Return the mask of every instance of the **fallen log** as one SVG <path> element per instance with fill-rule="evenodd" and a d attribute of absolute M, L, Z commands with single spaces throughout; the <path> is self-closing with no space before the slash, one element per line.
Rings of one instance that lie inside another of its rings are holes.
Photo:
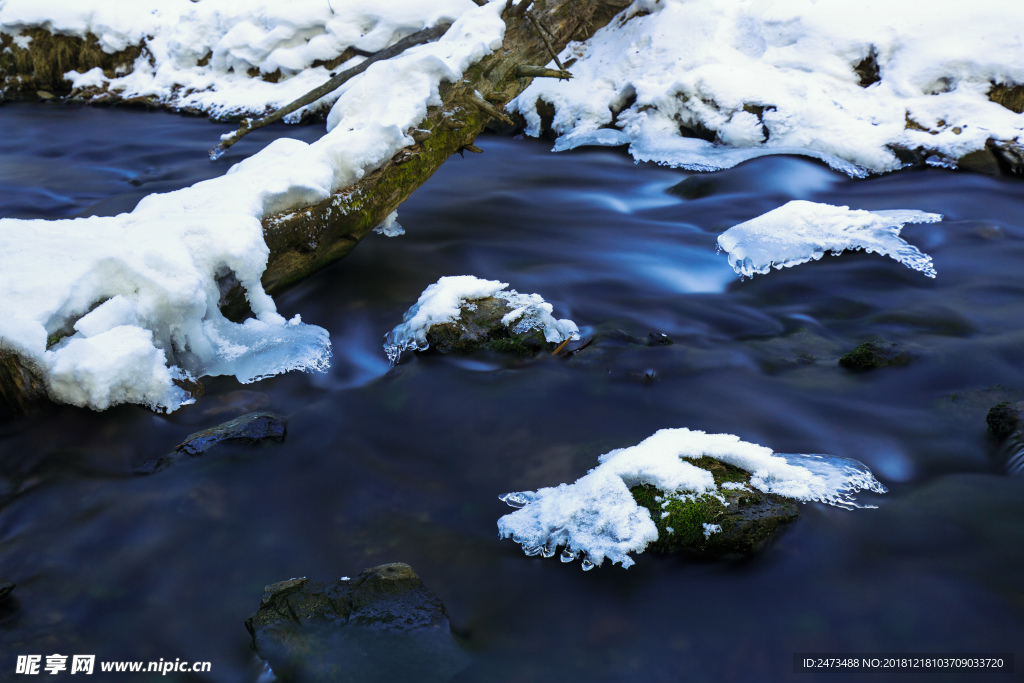
<path fill-rule="evenodd" d="M 345 256 L 352 248 L 424 183 L 451 155 L 461 150 L 476 151 L 472 141 L 494 120 L 507 116 L 502 107 L 527 87 L 533 77 L 524 74 L 523 69 L 550 72 L 536 75 L 547 77 L 568 77 L 568 72 L 529 66 L 549 62 L 551 48 L 559 52 L 571 40 L 586 39 L 631 3 L 627 0 L 551 0 L 533 3 L 528 13 L 516 11 L 527 2 L 511 6 L 504 14 L 507 28 L 502 47 L 466 71 L 462 80 L 441 86 L 442 105 L 430 109 L 427 117 L 417 125 L 413 136 L 418 141 L 356 184 L 315 205 L 298 208 L 266 217 L 263 222 L 264 235 L 271 254 L 262 281 L 267 293 L 273 295 Z M 244 316 L 248 308 L 240 287 L 228 294 L 224 312 L 234 320 Z"/>
<path fill-rule="evenodd" d="M 458 82 L 443 84 L 440 90 L 441 105 L 428 108 L 428 115 L 409 132 L 415 142 L 359 182 L 314 205 L 294 207 L 263 219 L 263 233 L 271 254 L 261 281 L 267 293 L 273 295 L 344 257 L 456 152 L 479 152 L 473 141 L 494 119 L 510 125 L 503 106 L 525 89 L 533 77 L 568 78 L 568 72 L 533 66 L 546 63 L 571 40 L 584 40 L 632 3 L 628 0 L 523 0 L 517 5 L 509 1 L 503 14 L 507 27 L 502 46 L 466 71 Z M 3 350 L 0 354 L 0 413 L 21 414 L 47 402 L 45 384 L 40 374 L 14 354 Z M 237 286 L 223 298 L 222 309 L 230 319 L 245 319 L 249 307 L 241 287 Z M 182 387 L 198 396 L 202 391 L 201 385 Z"/>

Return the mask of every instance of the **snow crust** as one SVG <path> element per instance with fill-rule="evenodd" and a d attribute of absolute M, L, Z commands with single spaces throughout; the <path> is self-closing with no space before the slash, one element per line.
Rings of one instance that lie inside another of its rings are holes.
<path fill-rule="evenodd" d="M 501 319 L 503 324 L 516 334 L 535 329 L 542 330 L 548 343 L 556 343 L 569 339 L 579 339 L 578 328 L 573 321 L 566 319 L 557 320 L 552 316 L 553 306 L 537 294 L 521 294 L 514 290 L 504 291 L 509 285 L 496 280 L 485 280 L 469 275 L 443 277 L 423 291 L 416 303 L 403 315 L 403 322 L 385 336 L 384 347 L 391 363 L 396 364 L 403 350 L 423 351 L 430 347 L 425 336 L 432 326 L 454 322 L 459 319 L 462 310 L 476 300 L 494 297 L 505 299 L 513 309 Z"/>
<path fill-rule="evenodd" d="M 575 76 L 570 82 L 539 78 L 509 106 L 527 117 L 529 135 L 540 133 L 539 99 L 555 106 L 556 152 L 585 145 L 628 145 L 637 161 L 651 161 L 694 170 L 718 170 L 764 154 L 803 154 L 821 159 L 853 177 L 902 167 L 891 146 L 924 150 L 934 165 L 954 165 L 964 154 L 983 149 L 988 139 L 1022 142 L 1024 117 L 987 99 L 993 84 L 1024 84 L 1024 46 L 1019 30 L 1024 21 L 1024 6 L 1016 0 L 983 0 L 966 6 L 953 0 L 941 0 L 923 5 L 913 0 L 865 0 L 853 3 L 794 0 L 721 2 L 717 0 L 639 0 L 586 42 L 570 44 L 560 56 Z M 876 62 L 881 80 L 862 88 L 855 67 L 867 59 Z M 681 135 L 681 126 L 702 135 Z"/>
<path fill-rule="evenodd" d="M 820 259 L 827 250 L 836 255 L 847 249 L 885 255 L 931 278 L 937 276 L 930 257 L 898 236 L 906 223 L 931 223 L 941 221 L 942 215 L 912 210 L 865 211 L 796 199 L 774 210 L 726 230 L 718 239 L 719 248 L 727 252 L 730 265 L 743 277 L 752 277 L 754 273 L 766 274 L 773 267 L 780 269 Z"/>
<path fill-rule="evenodd" d="M 125 97 L 153 97 L 172 106 L 203 111 L 215 116 L 257 114 L 280 108 L 328 80 L 332 74 L 356 65 L 365 58 L 357 55 L 332 68 L 319 64 L 338 59 L 349 47 L 369 54 L 387 47 L 407 35 L 443 21 L 453 21 L 477 6 L 469 0 L 433 0 L 424 3 L 411 0 L 291 0 L 282 3 L 269 0 L 87 0 L 3 0 L 0 4 L 0 32 L 18 37 L 23 29 L 41 27 L 55 33 L 84 37 L 90 33 L 98 37 L 101 48 L 111 53 L 145 42 L 145 49 L 128 73 L 109 78 L 93 70 L 88 79 L 73 71 L 65 75 L 76 87 L 104 87 Z M 290 115 L 289 120 L 298 120 L 309 111 L 326 110 L 339 97 L 337 92 Z"/>
<path fill-rule="evenodd" d="M 349 186 L 414 142 L 406 132 L 426 116 L 428 104 L 440 104 L 439 83 L 460 78 L 464 70 L 500 45 L 504 31 L 500 3 L 482 7 L 466 1 L 333 3 L 340 14 L 331 15 L 326 2 L 252 3 L 220 1 L 144 0 L 134 3 L 0 0 L 0 25 L 40 25 L 68 33 L 94 32 L 113 51 L 147 34 L 182 62 L 158 60 L 150 85 L 170 88 L 174 78 L 163 79 L 162 63 L 174 74 L 214 34 L 223 36 L 214 62 L 242 67 L 241 55 L 258 53 L 284 67 L 287 55 L 297 53 L 296 70 L 322 42 L 334 46 L 347 35 L 364 47 L 379 49 L 434 20 L 458 18 L 441 40 L 412 48 L 396 58 L 374 64 L 348 83 L 331 111 L 332 129 L 314 144 L 281 138 L 221 176 L 178 191 L 144 198 L 130 214 L 57 221 L 0 219 L 0 350 L 14 351 L 43 378 L 53 399 L 100 410 L 126 401 L 170 411 L 190 400 L 176 383 L 204 375 L 234 374 L 243 383 L 292 369 L 323 370 L 330 360 L 330 343 L 326 330 L 282 317 L 260 283 L 269 252 L 263 238 L 261 219 L 269 214 L 326 200 L 331 193 Z M 221 291 L 237 281 L 257 317 L 238 324 L 226 320 L 218 309 Z M 246 78 L 247 88 L 262 88 Z"/>
<path fill-rule="evenodd" d="M 572 484 L 502 495 L 501 499 L 518 510 L 498 519 L 499 536 L 520 543 L 527 555 L 553 556 L 558 546 L 563 546 L 562 560 L 568 562 L 582 556 L 585 569 L 601 565 L 606 558 L 627 568 L 635 563 L 628 553 L 640 553 L 659 536 L 648 509 L 637 504 L 628 488 L 647 483 L 676 498 L 720 494 L 711 473 L 686 461 L 707 456 L 751 472 L 750 486 L 766 493 L 773 493 L 801 501 L 817 501 L 846 508 L 857 507 L 853 494 L 861 490 L 887 492 L 866 466 L 855 460 L 826 455 L 776 454 L 766 447 L 740 440 L 738 436 L 678 428 L 660 430 L 635 446 L 614 450 L 599 457 L 599 465 Z M 719 525 L 705 524 L 705 536 L 722 531 Z"/>

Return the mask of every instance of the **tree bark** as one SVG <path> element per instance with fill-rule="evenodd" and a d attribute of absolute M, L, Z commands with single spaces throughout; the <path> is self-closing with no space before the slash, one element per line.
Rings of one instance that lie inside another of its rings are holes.
<path fill-rule="evenodd" d="M 529 66 L 548 64 L 552 51 L 562 51 L 570 40 L 585 40 L 630 4 L 632 0 L 523 0 L 516 6 L 510 0 L 504 13 L 507 28 L 502 47 L 467 70 L 459 82 L 443 84 L 439 91 L 443 104 L 431 108 L 412 134 L 417 143 L 397 153 L 393 158 L 359 182 L 314 205 L 296 207 L 263 219 L 263 232 L 271 254 L 261 282 L 270 295 L 276 294 L 347 255 L 351 250 L 432 175 L 453 154 L 461 150 L 477 151 L 472 142 L 495 118 L 503 115 L 503 106 L 527 87 L 531 81 Z M 0 356 L 0 408 L 19 415 L 45 402 L 45 386 L 40 377 L 17 356 L 3 351 Z M 229 292 L 222 307 L 228 318 L 244 319 L 249 307 L 239 286 Z M 543 75 L 557 78 L 567 75 L 557 69 Z"/>

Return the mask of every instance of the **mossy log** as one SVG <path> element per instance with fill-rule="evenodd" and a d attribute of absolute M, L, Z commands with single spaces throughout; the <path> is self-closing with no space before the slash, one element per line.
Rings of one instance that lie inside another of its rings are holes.
<path fill-rule="evenodd" d="M 630 4 L 630 0 L 540 0 L 508 5 L 503 15 L 508 27 L 501 47 L 466 71 L 461 80 L 440 86 L 442 105 L 431 107 L 426 118 L 417 125 L 413 136 L 417 141 L 357 183 L 312 206 L 297 206 L 263 219 L 263 231 L 270 253 L 262 281 L 268 294 L 276 294 L 347 255 L 353 247 L 402 203 L 456 152 L 475 149 L 472 142 L 502 111 L 503 106 L 527 87 L 533 78 L 521 75 L 520 66 L 548 63 L 551 49 L 560 50 L 571 40 L 585 40 Z M 68 88 L 59 75 L 73 69 L 81 72 L 99 66 L 108 69 L 124 68 L 146 51 L 144 46 L 135 46 L 113 56 L 100 51 L 96 40 L 54 35 L 40 29 L 24 51 L 7 35 L 0 36 L 1 46 L 13 48 L 5 54 L 0 48 L 0 87 L 11 93 L 35 91 L 45 86 L 66 95 Z M 0 357 L 0 397 L 8 411 L 22 414 L 45 398 L 45 388 L 38 375 L 24 365 L 16 355 L 7 354 Z M 240 286 L 226 296 L 222 310 L 231 319 L 245 318 L 248 306 Z M 59 53 L 61 59 L 46 70 L 47 57 Z M 481 106 L 477 92 L 493 109 Z"/>
<path fill-rule="evenodd" d="M 416 126 L 419 142 L 399 152 L 388 162 L 356 184 L 315 205 L 294 209 L 264 218 L 264 234 L 270 250 L 269 263 L 262 280 L 267 292 L 273 295 L 345 256 L 351 249 L 416 190 L 452 155 L 471 146 L 476 137 L 496 118 L 482 108 L 475 93 L 499 110 L 527 87 L 532 78 L 519 75 L 519 66 L 547 63 L 550 59 L 547 42 L 533 21 L 512 7 L 504 13 L 507 28 L 502 47 L 466 71 L 461 81 L 441 85 L 442 106 L 431 107 L 427 117 Z M 550 33 L 554 49 L 561 50 L 571 40 L 585 39 L 631 3 L 626 0 L 543 0 L 533 4 L 530 12 Z M 241 290 L 230 296 L 227 313 L 237 315 L 245 306 Z"/>

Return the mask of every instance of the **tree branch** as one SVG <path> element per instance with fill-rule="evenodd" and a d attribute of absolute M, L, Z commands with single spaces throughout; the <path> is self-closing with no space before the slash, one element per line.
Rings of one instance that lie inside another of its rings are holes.
<path fill-rule="evenodd" d="M 433 41 L 441 37 L 452 24 L 443 23 L 436 26 L 416 32 L 404 38 L 388 48 L 379 51 L 368 57 L 361 63 L 336 75 L 322 85 L 285 106 L 264 117 L 254 120 L 247 118 L 243 119 L 239 127 L 235 132 L 222 137 L 220 143 L 208 152 L 212 161 L 222 157 L 226 150 L 251 131 L 273 123 L 304 106 L 314 102 L 335 90 L 347 81 L 363 72 L 374 63 L 395 57 L 411 47 Z"/>

